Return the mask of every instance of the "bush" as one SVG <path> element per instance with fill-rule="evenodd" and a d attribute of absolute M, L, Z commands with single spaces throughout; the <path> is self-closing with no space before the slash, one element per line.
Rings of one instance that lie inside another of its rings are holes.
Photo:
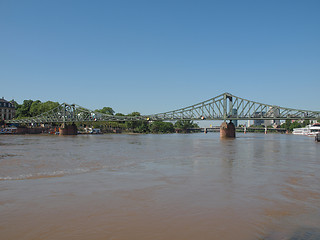
<path fill-rule="evenodd" d="M 175 130 L 173 124 L 170 122 L 155 121 L 154 123 L 153 121 L 150 127 L 150 131 L 153 133 L 173 133 Z"/>

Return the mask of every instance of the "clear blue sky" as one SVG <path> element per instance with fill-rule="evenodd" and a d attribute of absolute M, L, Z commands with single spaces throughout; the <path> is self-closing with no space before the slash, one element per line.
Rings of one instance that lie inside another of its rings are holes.
<path fill-rule="evenodd" d="M 139 110 L 143 115 L 167 111 L 197 103 L 226 92 L 251 100 L 288 107 L 315 110 L 320 110 L 320 1 L 267 0 L 237 1 L 136 0 L 88 1 L 75 0 L 35 1 L 31 0 L 23 1 L 0 0 L 0 66 L 1 96 L 9 100 L 13 98 L 20 103 L 25 99 L 74 103 L 92 109 L 110 106 L 117 112 L 128 113 Z"/>

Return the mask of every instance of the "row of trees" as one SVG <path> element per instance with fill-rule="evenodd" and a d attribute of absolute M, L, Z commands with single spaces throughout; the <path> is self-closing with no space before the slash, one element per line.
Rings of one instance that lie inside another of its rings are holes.
<path fill-rule="evenodd" d="M 48 111 L 59 106 L 59 103 L 57 102 L 48 101 L 46 102 L 42 102 L 39 100 L 34 101 L 32 100 L 24 100 L 22 104 L 18 104 L 17 102 L 14 102 L 16 110 L 16 114 L 15 118 L 19 118 L 32 117 L 40 115 L 40 114 Z"/>
<path fill-rule="evenodd" d="M 177 130 L 182 132 L 186 132 L 194 128 L 200 128 L 197 124 L 192 121 L 188 120 L 178 120 L 174 124 L 170 122 L 158 121 L 150 122 L 140 120 L 142 121 L 137 121 L 115 122 L 108 122 L 105 126 L 98 123 L 94 123 L 97 127 L 104 128 L 106 125 L 106 128 L 120 128 L 131 132 L 140 133 L 173 133 Z M 94 111 L 106 114 L 120 116 L 126 116 L 122 113 L 117 113 L 110 107 L 105 107 L 101 109 L 97 109 Z M 142 115 L 138 112 L 133 112 L 127 115 L 128 116 L 138 116 Z"/>
<path fill-rule="evenodd" d="M 179 120 L 174 123 L 170 122 L 158 121 L 152 121 L 152 122 L 140 120 L 141 121 L 136 121 L 114 122 L 92 122 L 85 124 L 95 128 L 99 128 L 103 130 L 118 129 L 129 132 L 138 133 L 174 133 L 177 129 L 177 131 L 185 133 L 190 131 L 190 129 L 195 129 L 200 127 L 192 121 L 188 120 Z"/>
<path fill-rule="evenodd" d="M 301 128 L 306 126 L 310 124 L 310 121 L 308 120 L 306 120 L 301 123 L 297 121 L 292 122 L 291 120 L 286 120 L 282 125 L 281 123 L 281 127 L 286 129 L 287 130 L 291 132 L 295 128 Z"/>
<path fill-rule="evenodd" d="M 144 121 L 137 121 L 115 122 L 99 122 L 87 123 L 87 125 L 91 125 L 96 128 L 101 128 L 104 130 L 110 129 L 114 129 L 118 128 L 123 130 L 138 133 L 173 133 L 177 129 L 182 132 L 186 132 L 190 129 L 195 128 L 199 128 L 199 126 L 191 121 L 187 120 L 179 120 L 174 124 L 170 122 L 156 121 L 152 122 Z M 20 119 L 28 117 L 33 117 L 49 111 L 59 106 L 59 103 L 50 101 L 42 102 L 39 100 L 24 100 L 22 104 L 18 104 L 17 102 L 14 102 L 16 110 L 16 118 Z M 117 113 L 110 107 L 104 107 L 101 109 L 97 109 L 94 111 L 106 114 L 120 116 L 126 116 L 122 113 Z M 140 116 L 140 112 L 133 112 L 127 115 L 128 116 Z"/>
<path fill-rule="evenodd" d="M 33 117 L 49 111 L 61 105 L 57 102 L 50 101 L 42 102 L 39 100 L 34 100 L 36 101 L 30 100 L 24 100 L 22 104 L 20 104 L 15 101 L 13 101 L 15 106 L 16 112 L 15 118 L 21 119 L 19 118 Z M 115 111 L 110 107 L 105 107 L 101 109 L 97 109 L 94 111 L 99 112 L 105 114 L 114 115 Z M 124 115 L 120 113 L 119 113 L 119 115 Z"/>

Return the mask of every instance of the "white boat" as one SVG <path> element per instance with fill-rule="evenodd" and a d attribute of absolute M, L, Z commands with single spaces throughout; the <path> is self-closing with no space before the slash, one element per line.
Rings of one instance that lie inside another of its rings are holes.
<path fill-rule="evenodd" d="M 309 131 L 308 136 L 315 136 L 320 133 L 320 123 L 316 123 L 314 124 L 308 129 L 310 129 L 310 133 Z"/>
<path fill-rule="evenodd" d="M 310 127 L 308 126 L 304 128 L 294 128 L 292 134 L 299 135 L 308 135 L 310 132 Z"/>
<path fill-rule="evenodd" d="M 320 123 L 314 123 L 316 124 L 305 126 L 307 127 L 301 128 L 297 128 L 293 129 L 293 134 L 298 135 L 314 136 L 319 133 L 320 133 Z"/>

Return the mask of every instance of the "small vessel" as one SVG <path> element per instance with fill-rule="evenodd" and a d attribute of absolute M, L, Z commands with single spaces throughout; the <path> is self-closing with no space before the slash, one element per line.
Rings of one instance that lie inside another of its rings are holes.
<path fill-rule="evenodd" d="M 293 134 L 298 135 L 314 136 L 319 133 L 320 133 L 320 123 L 314 123 L 316 124 L 305 126 L 307 127 L 301 128 L 297 128 L 293 129 Z"/>

